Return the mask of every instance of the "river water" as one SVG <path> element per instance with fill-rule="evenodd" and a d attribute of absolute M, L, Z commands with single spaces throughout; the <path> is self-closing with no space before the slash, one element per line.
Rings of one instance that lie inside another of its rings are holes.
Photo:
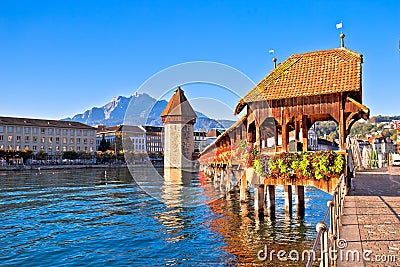
<path fill-rule="evenodd" d="M 260 218 L 254 214 L 251 201 L 242 205 L 238 202 L 238 192 L 231 192 L 225 197 L 203 205 L 183 206 L 177 202 L 159 201 L 145 193 L 135 182 L 127 169 L 123 168 L 107 169 L 106 180 L 104 175 L 105 169 L 99 169 L 17 172 L 0 172 L 0 266 L 241 266 L 250 264 L 254 266 L 304 266 L 306 261 L 301 261 L 301 252 L 311 247 L 316 235 L 315 226 L 323 217 L 330 195 L 310 187 L 306 188 L 306 210 L 304 219 L 286 218 L 283 214 L 283 188 L 278 187 L 276 197 L 276 218 L 272 220 L 266 216 Z M 284 250 L 288 252 L 294 249 L 300 253 L 300 261 L 283 261 L 270 251 Z M 268 258 L 261 262 L 257 255 L 260 249 L 267 249 Z"/>

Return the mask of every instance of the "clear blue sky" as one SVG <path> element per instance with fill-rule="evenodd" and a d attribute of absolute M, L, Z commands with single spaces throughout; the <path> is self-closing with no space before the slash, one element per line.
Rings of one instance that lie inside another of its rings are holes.
<path fill-rule="evenodd" d="M 258 1 L 108 1 L 29 1 L 1 0 L 0 5 L 0 116 L 11 116 L 60 119 L 106 103 L 115 95 L 132 95 L 144 81 L 157 72 L 172 65 L 195 60 L 214 61 L 229 65 L 243 72 L 257 83 L 273 68 L 268 50 L 274 49 L 280 62 L 292 54 L 340 47 L 339 32 L 334 25 L 342 20 L 346 46 L 364 55 L 363 74 L 363 103 L 370 107 L 372 114 L 400 114 L 399 102 L 400 94 L 400 56 L 398 47 L 400 36 L 400 1 Z M 210 107 L 198 105 L 198 109 L 210 115 Z M 224 117 L 224 112 L 215 109 L 213 117 Z M 189 89 L 188 97 L 197 97 L 191 94 Z M 217 99 L 224 94 L 216 94 Z"/>

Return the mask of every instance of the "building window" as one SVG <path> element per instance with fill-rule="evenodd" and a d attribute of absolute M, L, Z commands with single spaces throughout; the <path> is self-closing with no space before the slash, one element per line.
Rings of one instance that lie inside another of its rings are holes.
<path fill-rule="evenodd" d="M 53 141 L 53 137 L 48 137 L 48 143 L 52 143 Z"/>
<path fill-rule="evenodd" d="M 37 146 L 35 145 L 33 145 L 33 150 L 36 151 L 37 150 Z"/>
<path fill-rule="evenodd" d="M 52 152 L 52 147 L 50 145 L 48 148 L 49 153 L 50 152 Z"/>
<path fill-rule="evenodd" d="M 74 151 L 74 149 L 71 145 L 70 150 L 70 151 Z"/>
<path fill-rule="evenodd" d="M 81 147 L 79 146 L 77 146 L 77 151 L 80 151 L 81 149 Z"/>
<path fill-rule="evenodd" d="M 60 147 L 58 146 L 56 146 L 56 150 L 57 152 L 60 151 Z"/>
<path fill-rule="evenodd" d="M 66 152 L 67 151 L 67 147 L 65 146 L 63 146 L 62 149 L 63 152 Z"/>
<path fill-rule="evenodd" d="M 90 140 L 90 144 L 94 144 L 94 139 L 92 137 Z"/>
<path fill-rule="evenodd" d="M 11 150 L 13 150 L 13 146 L 12 145 L 8 145 L 8 149 Z"/>
<path fill-rule="evenodd" d="M 60 142 L 60 138 L 58 137 L 56 137 L 55 140 L 57 144 Z"/>
<path fill-rule="evenodd" d="M 81 130 L 77 130 L 77 135 L 80 136 L 81 136 Z"/>
<path fill-rule="evenodd" d="M 22 129 L 19 125 L 17 128 L 16 126 L 16 131 L 17 133 L 21 133 L 22 131 Z"/>
<path fill-rule="evenodd" d="M 46 133 L 45 129 L 46 130 L 45 128 L 41 128 L 41 134 L 45 134 Z"/>
<path fill-rule="evenodd" d="M 3 133 L 4 131 L 4 126 L 0 126 L 0 133 Z"/>
<path fill-rule="evenodd" d="M 40 150 L 43 151 L 44 151 L 45 147 L 42 145 L 41 147 L 40 145 Z"/>
<path fill-rule="evenodd" d="M 36 143 L 37 143 L 38 138 L 35 136 L 33 136 L 33 142 Z"/>
<path fill-rule="evenodd" d="M 30 127 L 26 127 L 24 128 L 25 134 L 30 134 Z"/>
<path fill-rule="evenodd" d="M 16 150 L 20 150 L 20 145 L 17 145 L 16 148 Z"/>
<path fill-rule="evenodd" d="M 63 129 L 63 135 L 67 135 L 67 129 Z"/>
<path fill-rule="evenodd" d="M 84 149 L 85 153 L 87 150 L 87 146 L 85 146 Z"/>
<path fill-rule="evenodd" d="M 14 126 L 8 126 L 7 129 L 8 134 L 9 133 L 13 133 L 14 128 L 12 127 Z"/>
<path fill-rule="evenodd" d="M 87 144 L 87 138 L 84 138 L 83 141 L 84 144 Z"/>
<path fill-rule="evenodd" d="M 53 135 L 54 129 L 53 128 L 49 128 L 48 130 L 48 134 L 51 135 Z"/>
<path fill-rule="evenodd" d="M 25 136 L 25 142 L 29 142 L 30 140 L 30 136 Z"/>
<path fill-rule="evenodd" d="M 38 134 L 38 128 L 34 127 L 33 129 L 32 127 L 33 134 Z"/>
<path fill-rule="evenodd" d="M 63 144 L 66 144 L 67 142 L 67 138 L 64 137 L 63 140 Z"/>
<path fill-rule="evenodd" d="M 60 129 L 56 129 L 56 131 L 55 129 L 56 135 L 60 135 L 61 134 L 61 130 Z"/>
<path fill-rule="evenodd" d="M 8 142 L 12 142 L 13 141 L 13 137 L 14 136 L 10 135 L 8 137 Z"/>
<path fill-rule="evenodd" d="M 74 142 L 74 138 L 70 138 L 70 144 L 73 144 Z"/>
<path fill-rule="evenodd" d="M 24 149 L 27 150 L 29 150 L 29 145 L 25 145 Z"/>
<path fill-rule="evenodd" d="M 70 135 L 75 135 L 75 130 L 74 129 L 70 129 Z"/>
<path fill-rule="evenodd" d="M 45 137 L 41 137 L 41 143 L 45 143 Z"/>
<path fill-rule="evenodd" d="M 87 130 L 83 130 L 83 135 L 86 136 L 87 136 L 88 132 Z"/>
<path fill-rule="evenodd" d="M 0 141 L 3 141 L 4 139 L 4 135 L 0 135 Z"/>
<path fill-rule="evenodd" d="M 81 140 L 81 138 L 77 138 L 77 144 L 80 144 Z"/>

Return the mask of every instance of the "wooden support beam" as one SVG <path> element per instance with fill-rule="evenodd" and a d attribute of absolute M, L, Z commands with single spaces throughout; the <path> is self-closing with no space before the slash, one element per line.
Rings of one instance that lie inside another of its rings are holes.
<path fill-rule="evenodd" d="M 264 213 L 265 205 L 265 200 L 264 185 L 254 185 L 254 208 L 256 212 L 260 213 Z"/>
<path fill-rule="evenodd" d="M 344 109 L 341 109 L 340 112 L 339 130 L 339 146 L 340 150 L 344 150 L 346 149 L 345 145 L 346 139 L 346 121 L 344 111 Z"/>
<path fill-rule="evenodd" d="M 288 150 L 289 136 L 289 132 L 288 127 L 286 122 L 284 122 L 282 126 L 282 152 L 287 152 Z"/>
<path fill-rule="evenodd" d="M 275 216 L 275 185 L 267 185 L 268 191 L 268 202 L 267 207 L 268 213 L 271 218 L 274 218 Z"/>
<path fill-rule="evenodd" d="M 296 207 L 296 211 L 297 217 L 304 217 L 305 213 L 305 203 L 304 190 L 304 186 L 295 186 L 295 193 Z"/>
<path fill-rule="evenodd" d="M 305 115 L 302 120 L 302 143 L 303 151 L 307 151 L 308 149 L 308 132 L 307 119 Z"/>
<path fill-rule="evenodd" d="M 300 141 L 300 121 L 296 120 L 294 123 L 295 131 L 295 139 L 296 141 Z"/>
<path fill-rule="evenodd" d="M 340 150 L 344 150 L 346 149 L 345 144 L 347 135 L 346 134 L 346 126 L 345 107 L 345 102 L 343 94 L 341 94 L 339 104 L 340 104 L 339 111 L 339 124 L 338 122 L 339 128 L 339 146 Z"/>
<path fill-rule="evenodd" d="M 284 193 L 285 211 L 285 215 L 290 216 L 292 216 L 292 186 L 290 185 L 284 185 Z"/>

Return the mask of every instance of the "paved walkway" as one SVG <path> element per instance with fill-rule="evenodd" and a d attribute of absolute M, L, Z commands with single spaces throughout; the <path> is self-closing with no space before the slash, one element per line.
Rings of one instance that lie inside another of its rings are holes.
<path fill-rule="evenodd" d="M 339 260 L 337 266 L 400 266 L 400 168 L 390 167 L 381 169 L 358 171 L 354 180 L 355 190 L 350 192 L 345 201 L 344 214 L 342 218 L 342 226 L 340 230 L 339 242 L 338 246 L 343 248 L 339 250 L 338 256 Z M 359 254 L 359 261 L 356 259 Z"/>

